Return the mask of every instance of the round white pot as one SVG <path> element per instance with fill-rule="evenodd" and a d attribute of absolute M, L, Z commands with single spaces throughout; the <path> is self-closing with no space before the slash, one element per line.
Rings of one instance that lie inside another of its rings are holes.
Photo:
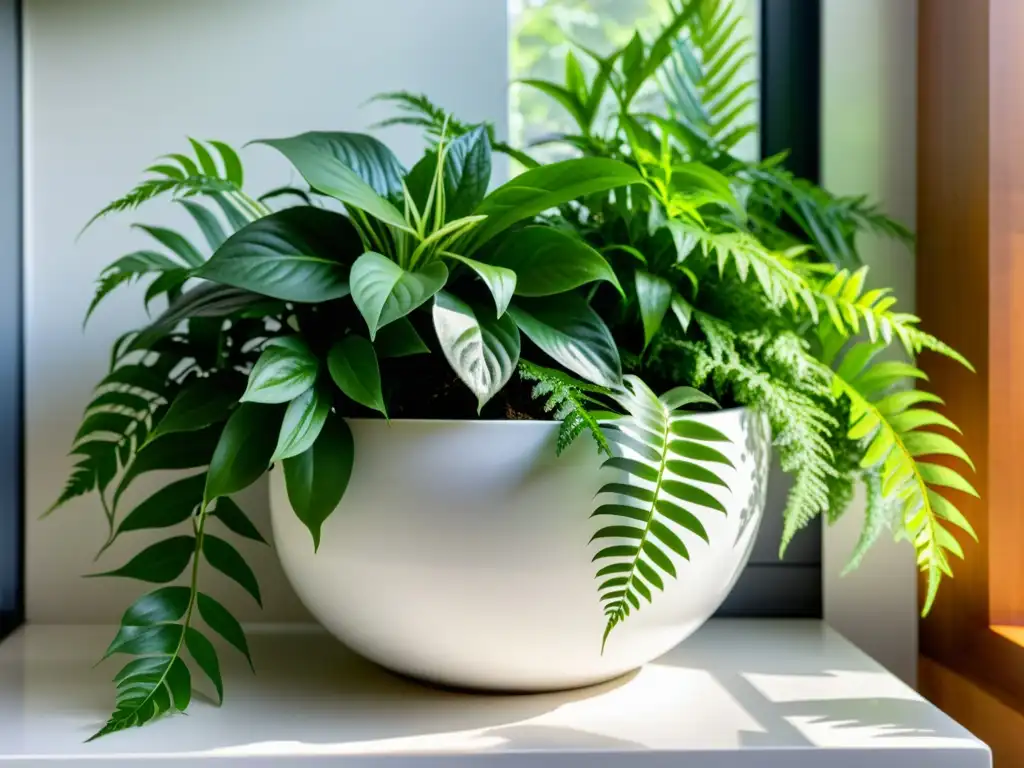
<path fill-rule="evenodd" d="M 364 656 L 397 672 L 451 686 L 512 691 L 548 690 L 593 684 L 624 674 L 670 650 L 707 620 L 727 596 L 749 557 L 763 511 L 770 452 L 770 432 L 765 419 L 743 408 L 700 416 L 733 440 L 715 445 L 731 459 L 734 469 L 713 464 L 730 486 L 701 485 L 727 506 L 728 514 L 694 506 L 709 535 L 710 544 L 678 527 L 691 559 L 674 558 L 678 576 L 613 631 L 602 654 L 605 620 L 598 596 L 593 553 L 614 541 L 587 542 L 603 522 L 590 517 L 599 486 L 615 479 L 616 470 L 600 469 L 601 458 L 587 433 L 559 458 L 554 454 L 558 423 L 534 421 L 416 421 L 350 420 L 356 451 L 352 477 L 343 501 L 323 527 L 320 550 L 315 555 L 310 534 L 291 511 L 280 469 L 271 476 L 272 527 L 277 551 L 292 586 L 311 613 L 343 643 Z"/>

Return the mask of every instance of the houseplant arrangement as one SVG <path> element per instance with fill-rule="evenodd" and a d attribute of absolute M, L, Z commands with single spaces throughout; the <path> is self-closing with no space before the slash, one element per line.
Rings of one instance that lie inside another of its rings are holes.
<path fill-rule="evenodd" d="M 217 655 L 197 619 L 248 657 L 244 632 L 225 607 L 199 588 L 202 562 L 223 572 L 260 600 L 257 578 L 234 547 L 207 527 L 212 519 L 242 537 L 262 537 L 230 497 L 279 464 L 279 494 L 318 547 L 326 521 L 341 518 L 366 419 L 512 419 L 557 417 L 557 449 L 564 452 L 584 430 L 591 433 L 616 481 L 600 487 L 590 552 L 579 541 L 581 562 L 595 561 L 606 646 L 627 617 L 653 612 L 690 554 L 687 541 L 710 540 L 711 521 L 728 509 L 719 490 L 739 481 L 728 447 L 758 439 L 757 418 L 767 418 L 784 468 L 793 475 L 782 548 L 815 515 L 842 515 L 859 481 L 869 489 L 864 533 L 851 565 L 887 527 L 910 540 L 928 577 L 927 611 L 959 545 L 948 529 L 972 530 L 943 490 L 974 493 L 960 473 L 924 457 L 969 458 L 950 437 L 932 428 L 956 429 L 930 405 L 938 399 L 902 383 L 924 375 L 910 363 L 877 357 L 893 344 L 912 356 L 926 349 L 968 363 L 894 307 L 889 290 L 865 288 L 866 269 L 856 267 L 855 232 L 869 227 L 902 237 L 907 233 L 861 200 L 837 198 L 782 171 L 781 158 L 750 164 L 732 156 L 729 149 L 749 128 L 738 124 L 747 87 L 736 80 L 737 61 L 749 48 L 727 3 L 693 0 L 649 45 L 638 36 L 612 55 L 567 56 L 565 83 L 531 82 L 572 114 L 579 131 L 553 139 L 574 146 L 580 157 L 546 166 L 495 141 L 489 127 L 465 125 L 421 97 L 391 93 L 404 121 L 425 127 L 431 148 L 407 171 L 381 142 L 361 134 L 315 133 L 260 142 L 284 154 L 310 186 L 252 198 L 244 189 L 239 155 L 221 142 L 192 143 L 192 155 L 173 155 L 149 169 L 150 178 L 100 213 L 131 209 L 163 194 L 185 207 L 210 245 L 209 259 L 176 231 L 144 227 L 168 251 L 130 253 L 103 271 L 91 310 L 115 287 L 147 278 L 146 302 L 166 300 L 167 308 L 148 327 L 125 334 L 114 345 L 110 374 L 98 386 L 72 450 L 79 463 L 55 507 L 90 491 L 100 494 L 112 540 L 126 531 L 191 525 L 191 533 L 169 537 L 106 574 L 166 584 L 130 606 L 107 653 L 135 657 L 116 675 L 117 707 L 99 736 L 187 707 L 193 688 L 184 650 L 222 693 Z M 157 469 L 197 469 L 121 515 L 118 502 L 134 478 Z M 488 194 L 492 146 L 512 153 L 528 170 Z M 692 414 L 722 404 L 758 414 L 731 433 L 722 422 Z M 633 111 L 638 93 L 661 88 L 671 117 Z"/>

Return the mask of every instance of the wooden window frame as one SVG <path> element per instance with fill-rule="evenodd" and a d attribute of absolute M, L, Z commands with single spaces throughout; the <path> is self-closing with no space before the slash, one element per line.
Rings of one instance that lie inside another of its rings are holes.
<path fill-rule="evenodd" d="M 933 390 L 947 402 L 947 415 L 963 429 L 963 445 L 977 464 L 976 486 L 982 498 L 957 497 L 957 503 L 978 532 L 978 545 L 962 537 L 967 561 L 953 561 L 955 577 L 944 581 L 932 614 L 921 622 L 921 654 L 983 686 L 1016 709 L 1024 713 L 1024 645 L 993 628 L 998 625 L 1024 626 L 1024 456 L 1024 140 L 1020 139 L 1024 124 L 1024 4 L 1017 0 L 920 0 L 918 48 L 918 190 L 917 305 L 924 327 L 962 352 L 978 368 L 975 375 L 931 354 L 921 361 Z"/>

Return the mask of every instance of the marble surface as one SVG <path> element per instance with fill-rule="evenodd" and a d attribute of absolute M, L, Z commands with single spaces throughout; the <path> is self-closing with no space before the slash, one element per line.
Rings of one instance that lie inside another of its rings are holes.
<path fill-rule="evenodd" d="M 93 666 L 114 631 L 112 627 L 25 626 L 0 645 L 0 763 L 55 766 L 84 761 L 89 766 L 135 766 L 151 760 L 164 768 L 208 764 L 228 768 L 239 766 L 479 766 L 610 767 L 764 768 L 859 767 L 986 768 L 992 764 L 988 748 L 820 621 L 713 620 L 681 646 L 638 671 L 601 686 L 560 693 L 532 695 L 478 695 L 427 687 L 391 674 L 358 658 L 316 628 L 254 628 L 249 635 L 258 674 L 253 675 L 235 653 L 221 653 L 227 698 L 220 709 L 199 695 L 186 715 L 166 717 L 146 727 L 83 743 L 109 713 L 116 660 Z"/>

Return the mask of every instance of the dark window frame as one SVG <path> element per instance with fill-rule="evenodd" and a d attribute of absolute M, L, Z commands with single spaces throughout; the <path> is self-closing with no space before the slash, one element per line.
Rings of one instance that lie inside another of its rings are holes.
<path fill-rule="evenodd" d="M 22 390 L 23 344 L 22 233 L 21 0 L 0 0 L 0 167 L 13 170 L 0 176 L 0 640 L 23 622 L 25 610 L 24 589 L 23 395 Z"/>

